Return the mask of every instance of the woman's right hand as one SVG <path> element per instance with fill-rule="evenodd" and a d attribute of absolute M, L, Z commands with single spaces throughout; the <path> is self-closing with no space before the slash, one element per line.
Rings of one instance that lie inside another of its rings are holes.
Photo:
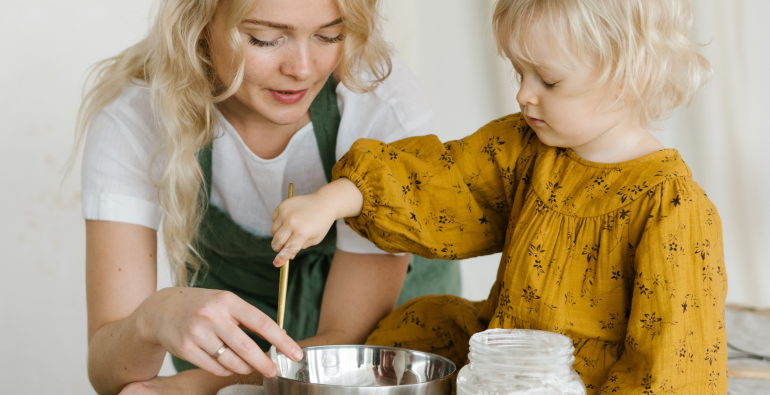
<path fill-rule="evenodd" d="M 228 376 L 234 373 L 245 375 L 255 370 L 268 377 L 276 375 L 276 365 L 240 327 L 246 328 L 259 335 L 295 361 L 303 359 L 302 349 L 270 317 L 231 292 L 198 288 L 165 288 L 147 298 L 135 312 L 139 334 L 149 342 L 158 344 L 174 355 L 218 376 Z M 217 359 L 211 358 L 224 345 L 228 347 Z"/>

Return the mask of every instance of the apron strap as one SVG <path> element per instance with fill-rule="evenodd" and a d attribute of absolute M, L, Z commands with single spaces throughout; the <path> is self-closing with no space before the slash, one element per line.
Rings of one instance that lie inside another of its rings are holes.
<path fill-rule="evenodd" d="M 198 162 L 200 166 L 202 174 L 200 196 L 204 201 L 204 208 L 208 207 L 211 191 L 210 191 L 212 183 L 212 167 L 213 141 L 199 150 L 196 154 Z"/>
<path fill-rule="evenodd" d="M 336 90 L 336 85 L 333 74 L 331 75 L 320 92 L 311 104 L 310 109 L 311 120 L 314 130 L 321 159 L 328 183 L 332 181 L 332 170 L 336 162 L 336 144 L 338 132 L 341 120 L 337 99 Z"/>

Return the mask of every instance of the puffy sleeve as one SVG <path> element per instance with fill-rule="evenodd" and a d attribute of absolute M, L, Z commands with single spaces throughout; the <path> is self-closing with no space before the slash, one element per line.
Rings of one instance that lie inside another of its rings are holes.
<path fill-rule="evenodd" d="M 653 199 L 653 207 L 644 232 L 636 249 L 634 287 L 623 353 L 611 370 L 599 393 L 640 394 L 725 394 L 727 389 L 727 374 L 726 336 L 724 322 L 724 304 L 727 288 L 722 246 L 721 223 L 716 209 L 697 185 L 688 178 L 676 178 L 665 183 Z"/>
<path fill-rule="evenodd" d="M 354 142 L 361 138 L 367 138 L 388 143 L 405 138 L 430 134 L 432 130 L 432 110 L 426 94 L 422 88 L 418 79 L 398 57 L 393 56 L 391 75 L 370 92 L 364 93 L 351 92 L 342 82 L 337 87 L 338 103 L 341 113 L 341 119 L 336 148 L 337 161 L 349 151 Z M 351 229 L 342 219 L 337 222 L 337 247 L 343 251 L 362 254 L 385 254 L 370 241 L 362 237 Z"/>
<path fill-rule="evenodd" d="M 411 252 L 428 258 L 459 259 L 502 251 L 513 196 L 516 186 L 515 167 L 518 157 L 528 147 L 532 132 L 518 113 L 489 123 L 471 136 L 444 144 L 435 136 L 411 137 L 388 144 L 374 140 L 362 139 L 356 142 L 348 153 L 335 165 L 334 178 L 346 177 L 358 186 L 364 197 L 363 212 L 357 217 L 345 219 L 348 225 L 382 249 L 391 252 Z"/>

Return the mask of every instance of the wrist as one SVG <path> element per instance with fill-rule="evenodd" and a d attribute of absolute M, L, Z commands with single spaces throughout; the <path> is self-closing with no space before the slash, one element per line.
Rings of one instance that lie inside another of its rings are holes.
<path fill-rule="evenodd" d="M 340 178 L 328 184 L 323 188 L 319 189 L 325 200 L 324 204 L 333 208 L 335 219 L 339 219 L 358 216 L 361 213 L 363 204 L 363 196 L 356 185 L 349 178 Z"/>
<path fill-rule="evenodd" d="M 156 292 L 139 305 L 136 309 L 128 318 L 131 322 L 131 326 L 133 327 L 139 341 L 143 343 L 155 346 L 160 346 L 160 343 L 157 338 L 156 333 L 157 333 L 152 324 L 153 321 L 151 317 L 152 315 L 148 310 L 151 300 L 156 296 L 158 292 Z"/>
<path fill-rule="evenodd" d="M 177 373 L 176 377 L 180 378 L 185 384 L 182 386 L 187 394 L 209 394 L 213 395 L 223 388 L 235 384 L 253 384 L 256 380 L 249 380 L 249 376 L 234 375 L 225 377 L 216 376 L 208 372 L 201 369 L 193 369 Z M 261 379 L 257 384 L 261 384 Z"/>

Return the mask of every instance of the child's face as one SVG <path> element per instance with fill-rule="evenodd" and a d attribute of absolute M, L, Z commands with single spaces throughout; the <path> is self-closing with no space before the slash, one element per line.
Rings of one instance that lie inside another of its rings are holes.
<path fill-rule="evenodd" d="M 519 65 L 514 67 L 521 78 L 521 85 L 517 97 L 523 116 L 542 142 L 548 145 L 574 149 L 578 155 L 588 159 L 594 154 L 615 147 L 630 135 L 629 131 L 638 129 L 634 109 L 628 108 L 608 112 L 608 108 L 618 95 L 611 93 L 609 83 L 598 86 L 599 73 L 591 63 L 578 60 L 559 47 L 555 40 L 550 40 L 544 28 L 533 31 L 529 49 L 538 66 Z"/>

